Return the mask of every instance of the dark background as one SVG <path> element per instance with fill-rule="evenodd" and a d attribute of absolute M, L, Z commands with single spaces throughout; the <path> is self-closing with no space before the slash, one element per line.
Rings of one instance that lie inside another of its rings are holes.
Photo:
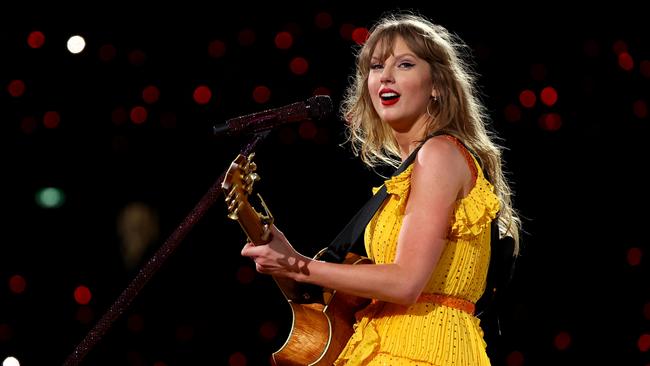
<path fill-rule="evenodd" d="M 159 233 L 139 262 L 141 266 L 167 239 L 235 157 L 246 139 L 213 137 L 211 127 L 230 118 L 299 101 L 326 87 L 337 109 L 354 66 L 355 42 L 349 38 L 349 29 L 369 26 L 390 7 L 373 3 L 353 5 L 321 1 L 301 5 L 236 3 L 227 11 L 217 4 L 141 7 L 94 4 L 93 9 L 32 6 L 1 11 L 0 125 L 2 237 L 0 247 L 0 358 L 16 357 L 23 366 L 61 364 L 137 273 L 138 267 L 126 267 L 121 256 L 117 218 L 129 202 L 141 202 L 156 212 Z M 524 218 L 523 253 L 502 319 L 502 336 L 494 342 L 494 365 L 649 364 L 650 312 L 647 257 L 648 196 L 646 192 L 645 163 L 650 76 L 649 27 L 640 8 L 619 2 L 603 7 L 568 11 L 563 4 L 531 4 L 529 8 L 499 6 L 401 5 L 401 9 L 417 11 L 461 36 L 473 51 L 484 101 L 505 150 L 504 156 L 515 193 L 514 202 Z M 252 262 L 238 255 L 245 238 L 235 222 L 228 220 L 221 198 L 198 223 L 82 364 L 93 365 L 263 365 L 286 338 L 291 312 L 271 278 L 254 274 Z M 289 125 L 276 130 L 258 147 L 256 159 L 262 179 L 256 186 L 275 216 L 276 222 L 296 247 L 310 256 L 328 243 L 370 195 L 370 187 L 381 183 L 381 177 L 364 167 L 343 143 L 343 122 L 336 112 L 327 121 Z M 66 194 L 62 207 L 48 209 L 38 206 L 34 195 L 44 187 L 57 187 Z M 74 56 L 65 49 L 67 38 L 77 33 L 86 38 L 86 50 Z M 558 91 L 558 101 L 550 107 L 540 102 L 538 93 L 549 85 Z M 273 38 L 281 31 L 290 31 L 294 41 L 289 49 L 276 49 Z M 202 84 L 214 93 L 207 104 L 196 104 L 191 95 Z M 292 74 L 288 62 L 299 56 L 310 62 L 306 74 Z M 79 286 L 87 286 L 93 295 L 87 306 L 76 303 L 73 291 Z M 127 114 L 137 105 L 148 109 L 147 121 L 135 125 Z M 532 108 L 523 108 L 518 97 L 525 88 L 536 93 L 538 100 Z M 150 104 L 143 101 L 142 90 L 151 84 L 160 90 L 160 99 Z M 41 48 L 29 48 L 26 37 L 34 30 L 46 35 Z M 542 122 L 549 112 L 561 116 L 561 128 L 549 131 Z M 260 85 L 270 88 L 270 98 L 262 104 L 253 100 L 253 90 Z M 45 128 L 42 117 L 49 111 L 59 112 L 60 122 L 56 128 Z M 16 98 L 8 92 L 12 80 L 23 80 L 26 92 Z M 215 39 L 226 45 L 222 57 L 212 57 L 207 49 Z M 98 57 L 102 45 L 115 46 L 115 57 L 107 61 Z M 323 11 L 331 16 L 331 26 L 317 27 L 314 18 Z M 627 71 L 618 64 L 622 51 L 632 57 L 633 67 Z M 11 290 L 14 275 L 25 280 L 24 290 Z M 244 40 L 252 32 L 252 43 Z"/>

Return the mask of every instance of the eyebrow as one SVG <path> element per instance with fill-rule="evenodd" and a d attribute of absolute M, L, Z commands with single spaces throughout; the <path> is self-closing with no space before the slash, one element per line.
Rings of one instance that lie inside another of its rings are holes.
<path fill-rule="evenodd" d="M 406 53 L 404 53 L 396 55 L 391 55 L 396 59 L 397 59 L 405 57 L 410 57 L 417 58 L 417 56 L 412 53 L 408 52 Z M 371 61 L 380 59 L 380 57 L 378 56 L 373 55 L 371 58 Z"/>

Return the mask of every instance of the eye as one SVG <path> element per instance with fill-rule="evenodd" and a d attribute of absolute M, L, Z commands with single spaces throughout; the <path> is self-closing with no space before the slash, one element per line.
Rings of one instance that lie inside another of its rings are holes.
<path fill-rule="evenodd" d="M 376 70 L 381 69 L 383 68 L 383 64 L 379 63 L 373 63 L 370 65 L 370 69 L 372 70 Z"/>
<path fill-rule="evenodd" d="M 405 62 L 401 62 L 398 66 L 400 68 L 411 68 L 416 65 L 415 64 L 410 62 L 404 61 Z"/>

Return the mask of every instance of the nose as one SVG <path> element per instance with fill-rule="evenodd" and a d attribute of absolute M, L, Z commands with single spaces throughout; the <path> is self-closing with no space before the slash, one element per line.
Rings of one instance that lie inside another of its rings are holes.
<path fill-rule="evenodd" d="M 394 79 L 392 69 L 391 67 L 384 67 L 382 70 L 381 77 L 380 79 L 381 83 L 390 83 L 394 82 Z"/>

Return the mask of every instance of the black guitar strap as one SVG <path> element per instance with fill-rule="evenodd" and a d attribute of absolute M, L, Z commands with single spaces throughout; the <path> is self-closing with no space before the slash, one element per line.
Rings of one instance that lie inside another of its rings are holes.
<path fill-rule="evenodd" d="M 388 196 L 385 185 L 382 185 L 380 189 L 357 213 L 318 258 L 328 262 L 342 263 L 345 259 L 347 253 L 351 251 L 358 254 L 365 255 L 362 237 L 366 227 L 376 212 Z M 403 172 L 414 160 L 420 148 L 429 138 L 447 133 L 442 131 L 437 131 L 426 138 L 409 156 L 398 168 L 393 174 L 393 177 Z"/>

